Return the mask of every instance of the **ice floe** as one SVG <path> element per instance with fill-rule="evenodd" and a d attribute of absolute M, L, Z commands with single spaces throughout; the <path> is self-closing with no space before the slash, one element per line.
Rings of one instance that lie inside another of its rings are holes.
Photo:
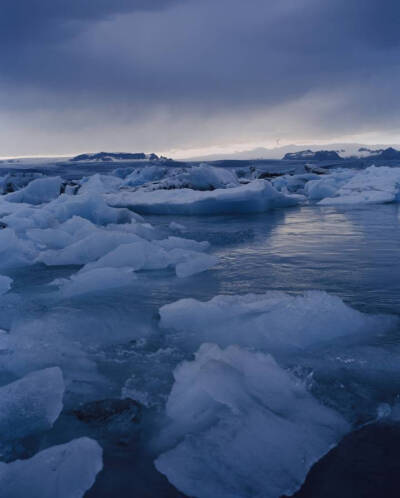
<path fill-rule="evenodd" d="M 4 386 L 0 387 L 0 426 L 1 442 L 18 439 L 49 429 L 58 417 L 63 407 L 63 398 L 65 387 L 62 373 L 59 367 L 55 367 L 29 373 L 22 378 Z"/>
<path fill-rule="evenodd" d="M 187 495 L 202 498 L 216 497 L 221 498 L 275 498 L 284 494 L 290 494 L 299 488 L 312 464 L 326 453 L 349 429 L 347 422 L 336 412 L 322 405 L 310 394 L 302 383 L 280 367 L 270 355 L 251 352 L 236 346 L 221 349 L 213 344 L 203 344 L 196 354 L 194 361 L 187 361 L 178 366 L 174 372 L 175 382 L 169 397 L 166 410 L 169 421 L 160 437 L 160 445 L 169 448 L 154 461 L 157 469 L 166 475 L 170 482 Z"/>
<path fill-rule="evenodd" d="M 262 180 L 256 180 L 246 185 L 209 191 L 195 191 L 187 188 L 168 190 L 159 190 L 148 192 L 144 191 L 126 192 L 122 191 L 117 194 L 111 194 L 105 197 L 110 206 L 120 207 L 128 207 L 142 214 L 164 214 L 197 215 L 244 214 L 264 212 L 277 207 L 293 206 L 299 203 L 299 197 L 287 195 L 278 192 L 269 182 Z"/>
<path fill-rule="evenodd" d="M 354 175 L 352 178 L 338 189 L 334 196 L 326 197 L 318 203 L 322 205 L 347 204 L 375 204 L 396 202 L 400 202 L 400 168 L 380 167 L 371 166 Z"/>
<path fill-rule="evenodd" d="M 48 448 L 25 460 L 19 460 L 9 463 L 0 462 L 0 494 L 5 498 L 20 498 L 24 497 L 35 498 L 82 498 L 87 490 L 91 488 L 95 481 L 97 473 L 103 468 L 102 457 L 102 450 L 97 441 L 85 437 L 73 440 L 65 444 Z"/>
<path fill-rule="evenodd" d="M 318 346 L 336 339 L 359 335 L 365 336 L 379 330 L 389 330 L 396 322 L 393 317 L 366 315 L 348 306 L 339 298 L 320 291 L 309 291 L 301 295 L 294 296 L 280 291 L 271 291 L 264 294 L 226 295 L 217 296 L 205 303 L 194 299 L 184 299 L 163 306 L 159 311 L 161 319 L 160 327 L 180 332 L 178 338 L 190 348 L 196 348 L 203 342 L 215 342 L 224 347 L 233 344 L 260 348 L 267 351 L 293 351 Z"/>

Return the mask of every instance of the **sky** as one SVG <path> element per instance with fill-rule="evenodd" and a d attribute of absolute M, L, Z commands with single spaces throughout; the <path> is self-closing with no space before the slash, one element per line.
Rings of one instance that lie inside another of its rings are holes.
<path fill-rule="evenodd" d="M 400 143 L 400 2 L 369 0 L 18 0 L 1 0 L 0 35 L 0 156 L 71 154 L 103 150 L 158 152 L 177 157 L 246 149 L 256 146 L 270 147 L 292 143 L 355 141 L 366 143 Z"/>

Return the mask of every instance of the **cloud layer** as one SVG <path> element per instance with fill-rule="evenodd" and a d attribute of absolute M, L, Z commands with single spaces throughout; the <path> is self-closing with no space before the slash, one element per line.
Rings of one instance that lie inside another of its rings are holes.
<path fill-rule="evenodd" d="M 200 0 L 69 0 L 3 0 L 0 21 L 0 154 L 61 153 L 99 149 L 140 149 L 161 151 L 176 148 L 196 148 L 245 142 L 272 142 L 278 138 L 286 141 L 328 139 L 372 133 L 393 137 L 400 128 L 398 89 L 399 83 L 400 3 L 388 0 L 383 4 L 375 0 L 339 0 L 323 2 L 316 0 Z"/>

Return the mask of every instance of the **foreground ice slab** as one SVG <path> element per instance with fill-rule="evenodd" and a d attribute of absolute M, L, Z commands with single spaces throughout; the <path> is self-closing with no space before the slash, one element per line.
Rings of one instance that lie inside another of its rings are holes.
<path fill-rule="evenodd" d="M 165 214 L 198 215 L 240 214 L 265 212 L 273 208 L 295 205 L 299 202 L 296 197 L 283 194 L 274 189 L 269 182 L 262 180 L 257 180 L 248 184 L 237 187 L 221 189 L 210 191 L 195 191 L 187 188 L 171 190 L 160 190 L 149 192 L 142 191 L 130 192 L 122 192 L 106 196 L 107 203 L 116 207 L 128 207 L 142 214 Z"/>
<path fill-rule="evenodd" d="M 329 197 L 321 200 L 318 204 L 325 205 L 348 204 L 375 204 L 396 202 L 400 202 L 400 168 L 380 167 L 371 166 L 366 169 L 361 171 L 355 175 L 337 191 L 334 197 Z"/>
<path fill-rule="evenodd" d="M 102 468 L 102 450 L 97 442 L 88 438 L 80 438 L 67 443 L 44 450 L 27 460 L 18 460 L 8 464 L 0 462 L 0 495 L 5 498 L 81 498 L 94 483 L 97 475 Z"/>
<path fill-rule="evenodd" d="M 0 388 L 0 436 L 2 443 L 6 440 L 14 440 L 49 429 L 58 417 L 63 407 L 63 398 L 65 387 L 62 373 L 59 367 L 54 367 L 31 373 L 21 379 Z"/>
<path fill-rule="evenodd" d="M 316 401 L 300 381 L 278 366 L 271 356 L 260 353 L 253 353 L 232 345 L 224 351 L 214 344 L 203 344 L 196 354 L 194 361 L 182 363 L 174 372 L 175 382 L 167 403 L 167 414 L 171 421 L 162 434 L 161 444 L 170 448 L 155 461 L 156 467 L 179 489 L 190 496 L 201 498 L 277 498 L 285 493 L 289 494 L 299 488 L 312 464 L 329 450 L 350 427 L 340 415 Z"/>
<path fill-rule="evenodd" d="M 227 296 L 217 296 L 205 303 L 194 299 L 185 299 L 163 306 L 159 311 L 161 319 L 160 324 L 161 328 L 170 328 L 181 333 L 180 339 L 191 349 L 198 347 L 203 342 L 216 342 L 222 347 L 233 343 L 246 346 L 260 348 L 269 351 L 295 350 L 308 348 L 334 340 L 340 337 L 369 334 L 377 331 L 382 332 L 393 326 L 395 319 L 390 317 L 365 315 L 349 307 L 339 298 L 320 291 L 307 291 L 304 295 L 294 296 L 278 291 L 271 291 L 264 294 L 254 294 Z"/>

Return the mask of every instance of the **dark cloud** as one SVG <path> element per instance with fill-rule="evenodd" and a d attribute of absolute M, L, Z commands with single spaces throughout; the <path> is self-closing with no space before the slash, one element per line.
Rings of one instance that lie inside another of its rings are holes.
<path fill-rule="evenodd" d="M 49 38 L 56 40 L 75 33 L 82 27 L 82 23 L 91 22 L 119 14 L 143 10 L 156 10 L 171 4 L 174 0 L 2 0 L 1 4 L 0 27 L 0 42 L 18 45 L 29 43 L 41 42 Z"/>
<path fill-rule="evenodd" d="M 17 1 L 4 0 L 0 22 L 1 63 L 0 80 L 4 90 L 0 96 L 0 108 L 7 112 L 21 113 L 36 110 L 42 113 L 62 113 L 66 140 L 73 149 L 67 112 L 80 112 L 78 123 L 98 125 L 98 120 L 108 117 L 110 126 L 128 134 L 147 127 L 155 148 L 164 147 L 169 138 L 173 148 L 185 143 L 206 144 L 211 139 L 204 127 L 211 126 L 213 141 L 249 140 L 257 135 L 256 124 L 244 134 L 239 122 L 252 117 L 264 134 L 273 134 L 273 126 L 261 122 L 274 118 L 278 132 L 295 137 L 300 121 L 309 133 L 337 134 L 400 127 L 397 92 L 400 76 L 398 53 L 400 42 L 400 4 L 392 0 L 383 3 L 376 0 L 253 0 L 247 3 L 240 0 L 177 0 L 173 1 L 105 0 L 35 0 Z M 166 134 L 162 127 L 165 121 L 171 127 Z M 54 126 L 53 119 L 49 119 L 44 126 Z M 217 123 L 222 129 L 216 134 Z"/>

